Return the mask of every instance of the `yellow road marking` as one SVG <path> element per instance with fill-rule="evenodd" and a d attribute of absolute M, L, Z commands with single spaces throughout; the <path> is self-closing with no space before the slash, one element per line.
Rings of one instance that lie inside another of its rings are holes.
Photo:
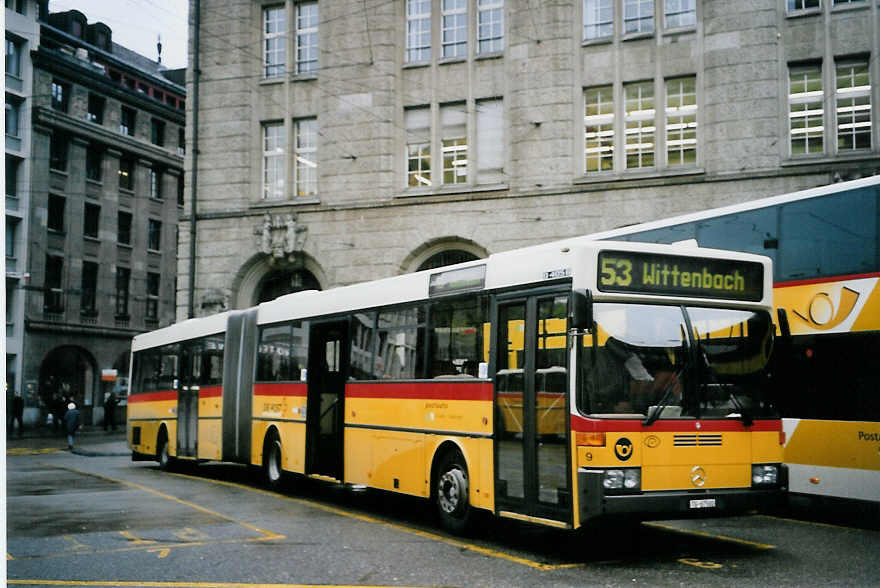
<path fill-rule="evenodd" d="M 586 564 L 579 563 L 547 564 L 447 537 L 434 533 L 390 522 L 374 517 L 353 512 L 307 499 L 291 497 L 238 483 L 176 473 L 171 473 L 171 475 L 189 479 L 199 480 L 207 483 L 241 489 L 273 497 L 314 508 L 349 518 L 373 524 L 382 525 L 392 529 L 413 535 L 498 559 L 502 559 L 539 570 L 546 571 L 582 567 Z"/>
<path fill-rule="evenodd" d="M 15 448 L 11 449 L 7 449 L 7 455 L 16 456 L 38 455 L 56 453 L 64 451 L 58 448 L 45 448 L 41 449 L 23 448 Z"/>
<path fill-rule="evenodd" d="M 648 526 L 674 532 L 679 534 L 690 535 L 715 539 L 745 545 L 756 548 L 768 550 L 777 548 L 776 546 L 724 535 L 688 529 L 684 529 L 663 523 L 655 522 L 643 522 L 642 524 Z"/>

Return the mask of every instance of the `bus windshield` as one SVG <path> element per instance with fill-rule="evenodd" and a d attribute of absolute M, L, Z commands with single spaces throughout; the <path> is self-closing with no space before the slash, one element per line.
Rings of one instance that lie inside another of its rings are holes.
<path fill-rule="evenodd" d="M 596 303 L 594 307 L 595 329 L 585 336 L 580 355 L 581 374 L 578 407 L 582 413 L 603 417 L 641 418 L 646 426 L 658 419 L 675 418 L 737 418 L 749 423 L 753 417 L 772 415 L 768 402 L 768 360 L 772 344 L 773 328 L 768 314 L 747 310 L 613 303 Z"/>

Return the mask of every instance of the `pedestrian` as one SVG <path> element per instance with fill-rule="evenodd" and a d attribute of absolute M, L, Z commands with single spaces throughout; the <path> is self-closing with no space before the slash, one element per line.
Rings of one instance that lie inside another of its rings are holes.
<path fill-rule="evenodd" d="M 53 432 L 63 431 L 62 425 L 63 417 L 65 413 L 65 404 L 60 394 L 56 391 L 52 396 L 49 407 L 53 418 L 52 421 Z"/>
<path fill-rule="evenodd" d="M 64 422 L 66 427 L 68 442 L 68 449 L 72 451 L 74 447 L 74 436 L 80 425 L 80 412 L 77 408 L 75 402 L 70 402 L 67 406 L 68 409 L 64 416 Z"/>
<path fill-rule="evenodd" d="M 114 392 L 111 391 L 104 400 L 104 430 L 107 431 L 109 426 L 111 431 L 115 431 L 115 409 L 118 404 L 118 400 Z"/>
<path fill-rule="evenodd" d="M 23 432 L 23 419 L 24 401 L 20 391 L 15 391 L 11 405 L 11 413 L 9 425 L 9 436 L 13 435 L 15 428 L 15 422 L 18 421 L 18 436 L 21 437 Z"/>

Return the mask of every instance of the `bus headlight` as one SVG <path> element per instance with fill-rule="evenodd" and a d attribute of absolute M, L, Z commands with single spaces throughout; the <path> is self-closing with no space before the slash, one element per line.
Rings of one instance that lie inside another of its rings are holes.
<path fill-rule="evenodd" d="M 779 469 L 777 465 L 768 464 L 752 465 L 752 486 L 774 486 L 778 484 L 779 480 Z"/>
<path fill-rule="evenodd" d="M 603 489 L 614 492 L 636 492 L 640 490 L 640 469 L 634 468 L 627 468 L 625 469 L 610 469 L 604 471 L 603 482 Z"/>

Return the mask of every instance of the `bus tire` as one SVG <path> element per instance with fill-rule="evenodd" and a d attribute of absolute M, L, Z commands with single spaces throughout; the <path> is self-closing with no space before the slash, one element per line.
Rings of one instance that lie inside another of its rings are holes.
<path fill-rule="evenodd" d="M 282 448 L 280 440 L 276 432 L 272 431 L 266 437 L 264 442 L 263 457 L 263 474 L 264 484 L 270 489 L 277 490 L 281 485 L 283 476 L 282 459 Z"/>
<path fill-rule="evenodd" d="M 169 455 L 167 431 L 163 428 L 158 435 L 157 446 L 156 461 L 158 462 L 160 470 L 164 471 L 168 471 L 171 469 L 172 459 Z"/>
<path fill-rule="evenodd" d="M 468 531 L 473 517 L 473 510 L 469 502 L 469 480 L 465 460 L 458 449 L 445 452 L 440 458 L 434 479 L 433 490 L 432 494 L 441 524 L 445 529 L 455 534 L 463 534 Z"/>

